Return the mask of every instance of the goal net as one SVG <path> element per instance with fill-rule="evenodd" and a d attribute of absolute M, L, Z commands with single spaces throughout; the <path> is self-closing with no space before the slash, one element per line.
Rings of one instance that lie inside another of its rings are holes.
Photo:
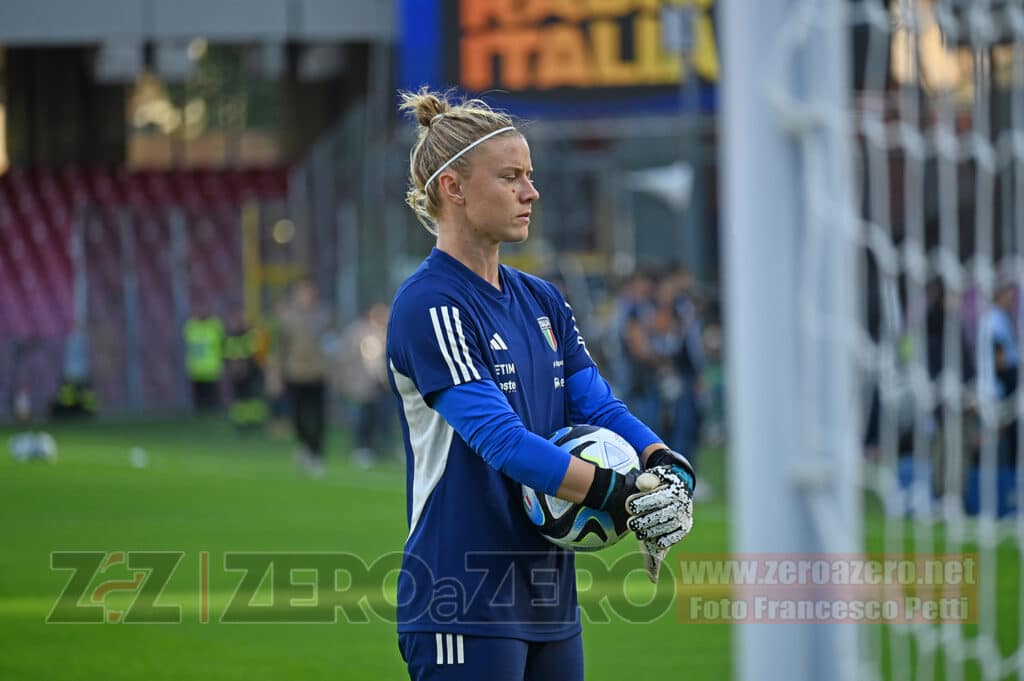
<path fill-rule="evenodd" d="M 1024 679 L 1021 545 L 1024 540 L 1024 470 L 1019 452 L 1024 421 L 1024 392 L 1020 385 L 1024 289 L 1024 2 L 977 0 L 767 0 L 756 3 L 723 3 L 723 188 L 730 396 L 731 506 L 734 550 L 748 556 L 793 556 L 809 566 L 807 578 L 791 584 L 736 584 L 733 593 L 751 604 L 746 625 L 736 628 L 736 667 L 740 678 Z M 813 604 L 807 611 L 788 609 L 789 602 Z M 774 608 L 753 607 L 759 597 Z"/>

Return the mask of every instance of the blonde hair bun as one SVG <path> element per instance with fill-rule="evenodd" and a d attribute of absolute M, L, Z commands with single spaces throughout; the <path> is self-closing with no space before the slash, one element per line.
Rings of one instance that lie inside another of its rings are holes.
<path fill-rule="evenodd" d="M 431 92 L 425 86 L 415 93 L 409 92 L 402 92 L 400 110 L 412 113 L 421 127 L 428 128 L 437 116 L 448 112 L 452 109 L 447 100 Z"/>

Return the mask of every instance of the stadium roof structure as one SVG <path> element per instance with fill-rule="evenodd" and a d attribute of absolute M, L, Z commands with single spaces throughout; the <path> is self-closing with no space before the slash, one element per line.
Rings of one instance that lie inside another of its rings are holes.
<path fill-rule="evenodd" d="M 344 42 L 371 41 L 390 41 L 394 34 L 394 2 L 375 0 L 247 0 L 241 3 L 236 0 L 91 0 L 86 3 L 79 0 L 4 0 L 0 5 L 0 43 L 9 46 L 44 45 L 71 45 L 184 40 L 200 37 L 213 41 Z"/>

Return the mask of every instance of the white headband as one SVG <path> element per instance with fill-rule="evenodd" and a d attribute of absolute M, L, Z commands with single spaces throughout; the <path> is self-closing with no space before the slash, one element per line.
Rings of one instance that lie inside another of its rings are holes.
<path fill-rule="evenodd" d="M 464 154 L 483 142 L 499 134 L 506 132 L 515 130 L 515 126 L 507 126 L 487 134 L 465 147 L 446 162 L 429 177 L 424 186 L 424 192 L 426 192 L 433 180 L 450 165 Z"/>

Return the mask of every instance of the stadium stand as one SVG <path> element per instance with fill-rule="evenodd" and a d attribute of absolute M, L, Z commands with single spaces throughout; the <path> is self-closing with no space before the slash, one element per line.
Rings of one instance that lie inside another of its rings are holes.
<path fill-rule="evenodd" d="M 60 341 L 74 326 L 75 277 L 77 268 L 85 268 L 87 321 L 92 341 L 91 353 L 94 381 L 102 404 L 123 405 L 130 398 L 125 379 L 125 258 L 124 229 L 132 230 L 135 279 L 143 305 L 138 306 L 141 400 L 149 409 L 173 405 L 177 389 L 174 364 L 154 359 L 177 356 L 178 334 L 174 322 L 172 292 L 171 212 L 180 211 L 185 228 L 188 295 L 192 305 L 201 302 L 223 316 L 242 307 L 239 213 L 245 200 L 278 201 L 285 197 L 288 176 L 285 170 L 201 170 L 145 171 L 68 166 L 54 169 L 12 169 L 0 178 L 0 237 L 9 247 L 0 250 L 0 334 L 9 344 L 31 342 L 48 349 L 50 364 L 60 367 Z M 31 381 L 34 401 L 42 402 L 57 387 L 50 381 Z M 84 227 L 81 258 L 74 258 L 74 234 Z M 2 394 L 8 394 L 13 385 L 4 385 Z M 4 380 L 13 384 L 19 378 L 12 376 Z"/>

